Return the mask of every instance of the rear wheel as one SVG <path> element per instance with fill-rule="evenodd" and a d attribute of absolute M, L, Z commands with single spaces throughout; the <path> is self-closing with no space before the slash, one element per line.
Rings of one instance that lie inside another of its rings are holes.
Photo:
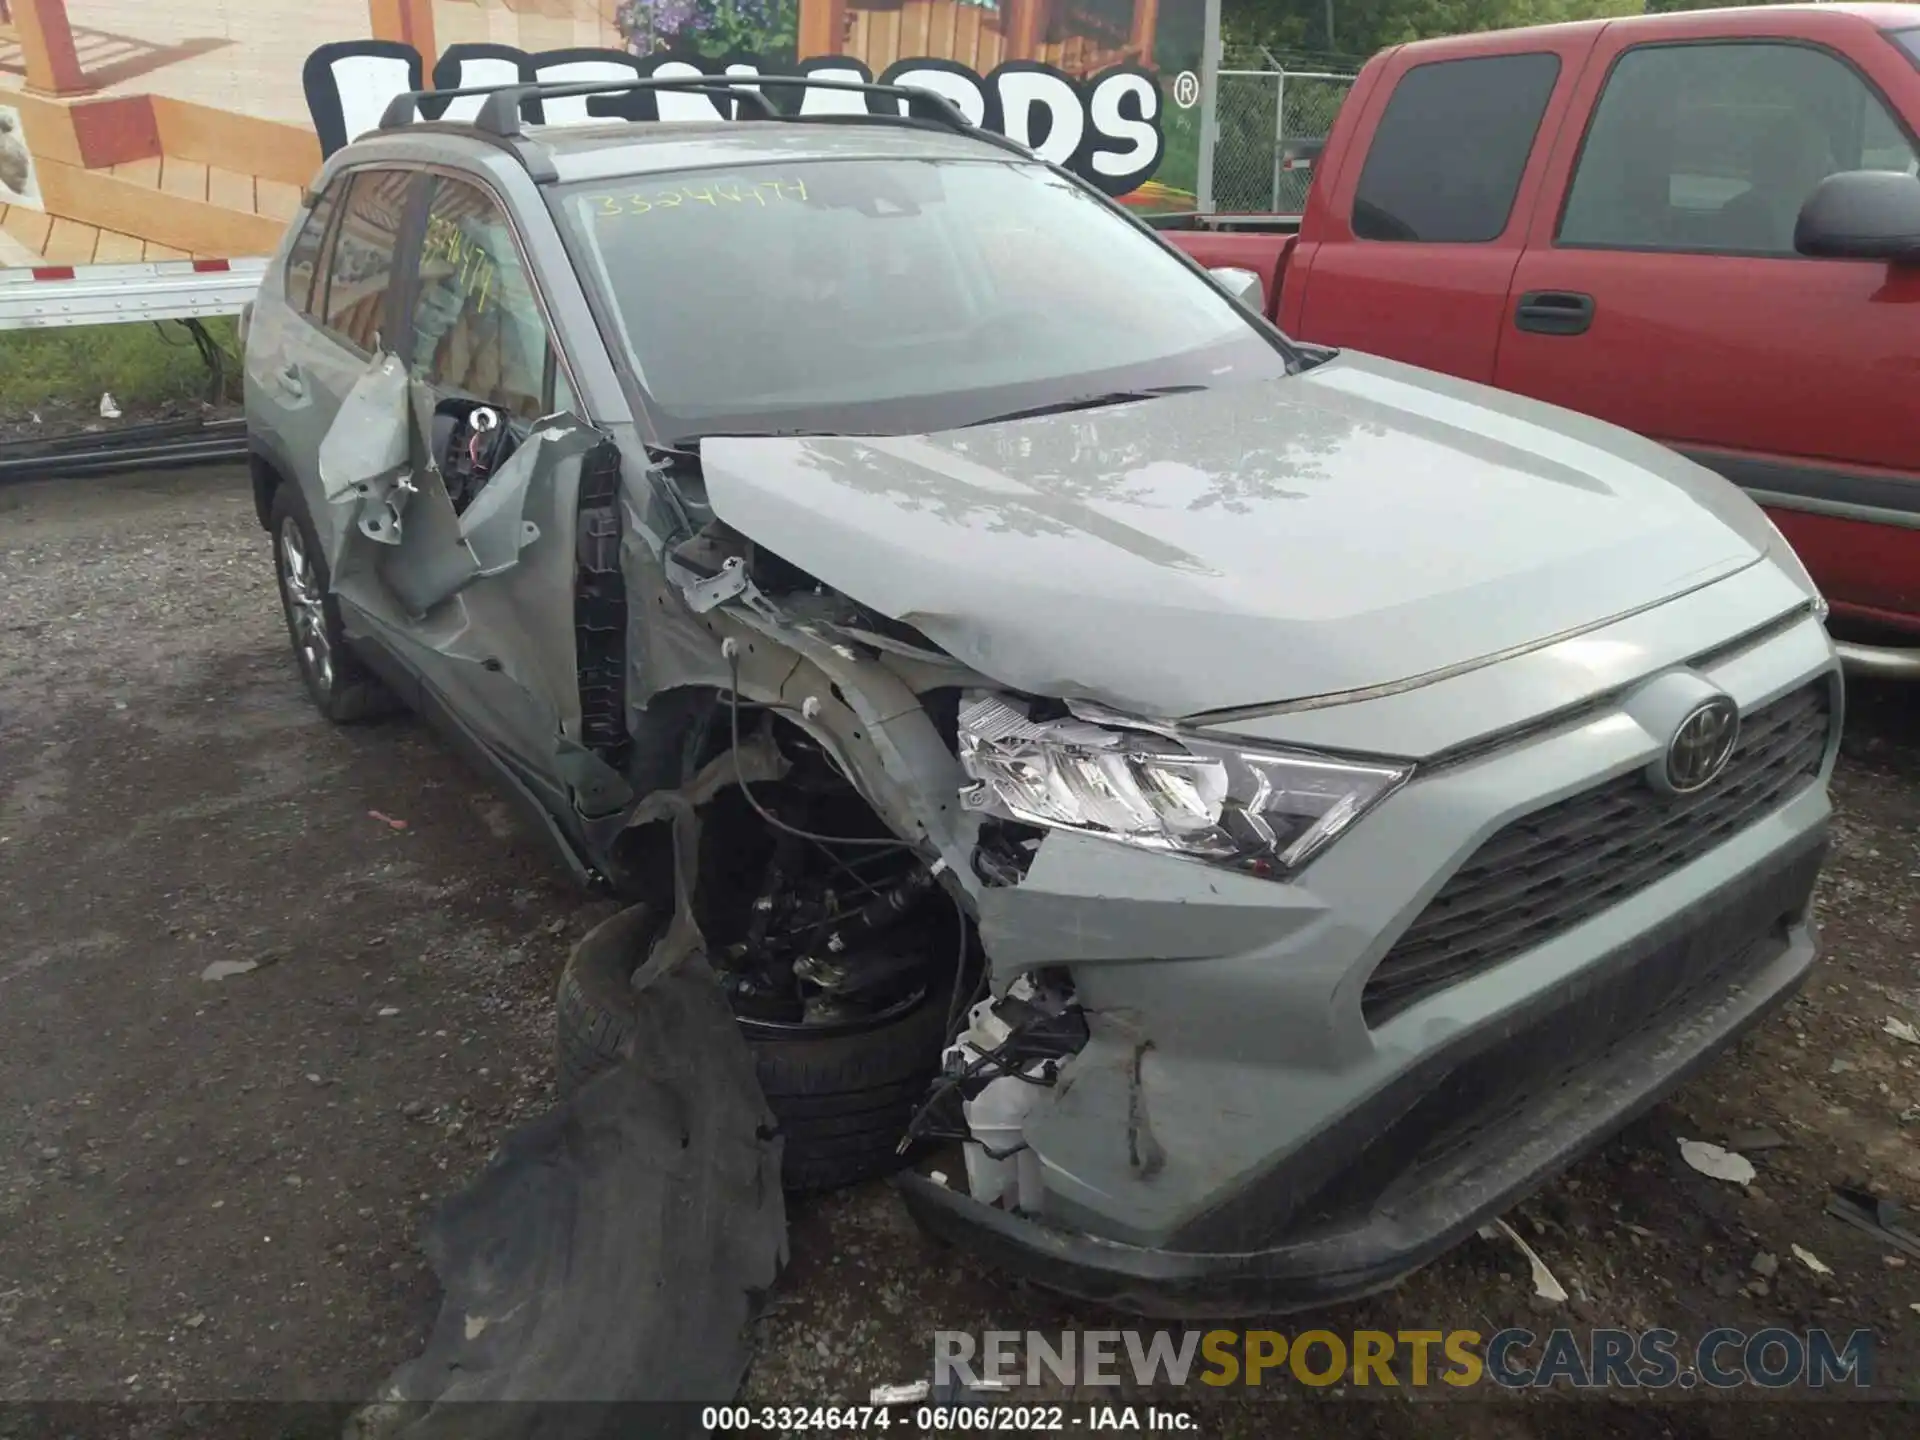
<path fill-rule="evenodd" d="M 326 562 L 298 486 L 284 482 L 276 487 L 269 510 L 269 530 L 273 540 L 276 574 L 292 650 L 311 700 L 324 716 L 337 723 L 355 723 L 385 716 L 399 708 L 396 699 L 349 651 Z"/>
<path fill-rule="evenodd" d="M 949 989 L 942 983 L 873 1022 L 816 1033 L 802 1026 L 778 1027 L 742 1023 L 764 1093 L 784 1139 L 783 1180 L 790 1190 L 820 1190 L 853 1184 L 899 1167 L 898 1145 L 937 1068 L 944 1039 Z M 557 1003 L 557 1061 L 561 1094 L 570 1094 L 600 1072 L 618 1063 L 635 1030 L 631 976 L 664 926 L 665 917 L 646 905 L 636 905 L 598 926 L 576 948 L 561 979 Z"/>

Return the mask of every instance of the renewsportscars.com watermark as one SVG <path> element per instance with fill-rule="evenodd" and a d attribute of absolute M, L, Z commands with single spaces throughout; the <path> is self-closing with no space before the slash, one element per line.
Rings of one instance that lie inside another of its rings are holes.
<path fill-rule="evenodd" d="M 1482 1387 L 1670 1390 L 1750 1388 L 1857 1394 L 1872 1386 L 1873 1332 L 1719 1327 L 1689 1338 L 1669 1329 L 1556 1328 L 1540 1333 L 1524 1329 L 1376 1331 L 1170 1330 L 934 1332 L 934 1384 L 997 1388 L 1026 1384 L 1249 1387 L 1285 1385 L 1464 1390 Z"/>

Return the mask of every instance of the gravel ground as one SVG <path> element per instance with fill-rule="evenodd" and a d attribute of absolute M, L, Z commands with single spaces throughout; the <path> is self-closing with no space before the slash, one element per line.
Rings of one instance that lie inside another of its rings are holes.
<path fill-rule="evenodd" d="M 341 731 L 314 716 L 294 674 L 243 472 L 223 469 L 0 489 L 0 1286 L 0 1400 L 357 1400 L 420 1345 L 437 1293 L 414 1241 L 425 1214 L 472 1175 L 508 1128 L 550 1103 L 550 997 L 568 945 L 600 916 L 435 738 L 410 721 Z M 1672 1101 L 1512 1217 L 1574 1297 L 1556 1319 L 1578 1325 L 1872 1328 L 1879 1394 L 1920 1395 L 1920 1264 L 1821 1214 L 1830 1184 L 1852 1178 L 1906 1204 L 1920 1202 L 1920 1050 L 1882 1029 L 1889 1016 L 1919 1025 L 1920 701 L 1899 690 L 1856 687 L 1840 777 L 1837 851 L 1822 886 L 1828 957 L 1805 995 Z M 749 1402 L 858 1402 L 872 1384 L 925 1376 L 933 1331 L 1119 1326 L 1127 1322 L 998 1280 L 918 1235 L 884 1184 L 797 1205 L 791 1266 L 762 1329 Z M 1291 1407 L 1286 1429 L 1407 1436 L 1750 1433 L 1761 1406 L 1692 1406 L 1683 1419 L 1639 1408 L 1492 1403 Z M 1286 1322 L 1287 1330 L 1548 1328 L 1516 1249 L 1474 1240 L 1385 1296 Z M 1676 1159 L 1676 1136 L 1720 1140 L 1769 1125 L 1786 1143 L 1753 1155 L 1760 1179 L 1745 1191 L 1692 1173 Z M 1185 1394 L 1211 1434 L 1275 1434 L 1271 1399 Z M 1799 1406 L 1789 1429 L 1875 1433 L 1881 1411 Z M 1831 1269 L 1823 1276 L 1792 1257 L 1797 1243 Z"/>

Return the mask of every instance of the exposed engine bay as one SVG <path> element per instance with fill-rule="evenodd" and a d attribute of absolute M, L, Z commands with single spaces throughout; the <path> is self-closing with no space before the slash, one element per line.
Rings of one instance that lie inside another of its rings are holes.
<path fill-rule="evenodd" d="M 731 752 L 740 782 L 715 791 L 702 807 L 694 907 L 709 959 L 747 1033 L 849 1033 L 881 1026 L 930 1001 L 945 1011 L 944 1040 L 923 1058 L 931 1079 L 897 1143 L 902 1155 L 919 1143 L 960 1142 L 973 1197 L 1012 1210 L 1035 1210 L 1041 1201 L 1037 1159 L 1022 1137 L 1021 1119 L 1060 1078 L 1062 1065 L 1089 1041 L 1088 1024 L 1065 970 L 1018 976 L 993 995 L 968 896 L 980 889 L 1018 884 L 1039 844 L 1039 829 L 968 811 L 961 800 L 957 724 L 966 689 L 981 680 L 911 628 L 868 610 L 714 521 L 671 551 L 668 568 L 687 602 L 717 630 L 746 613 L 755 632 L 793 650 L 775 661 L 761 643 L 721 642 L 728 684 L 686 741 L 682 773 L 691 778 Z M 880 692 L 884 675 L 915 708 L 887 718 L 891 729 L 913 728 L 941 749 L 953 789 L 919 797 L 921 813 L 950 816 L 964 845 L 937 845 L 925 826 L 911 841 L 882 812 L 912 795 L 892 788 L 875 726 L 850 704 L 850 668 L 862 694 Z M 776 780 L 748 779 L 741 746 L 762 735 L 783 761 Z M 794 678 L 816 665 L 819 689 L 795 688 Z M 754 676 L 771 673 L 785 683 L 775 692 L 754 684 Z M 949 860 L 957 856 L 969 871 L 963 885 Z"/>
<path fill-rule="evenodd" d="M 711 962 L 726 984 L 737 1014 L 750 1025 L 833 1027 L 898 1013 L 938 991 L 945 996 L 968 958 L 966 926 L 939 893 L 933 868 L 907 844 L 894 840 L 813 739 L 796 727 L 775 721 L 769 735 L 790 766 L 782 780 L 723 790 L 709 806 L 702 826 L 698 904 Z M 730 746 L 731 734 L 723 716 L 713 740 Z M 742 707 L 741 724 L 765 716 Z"/>

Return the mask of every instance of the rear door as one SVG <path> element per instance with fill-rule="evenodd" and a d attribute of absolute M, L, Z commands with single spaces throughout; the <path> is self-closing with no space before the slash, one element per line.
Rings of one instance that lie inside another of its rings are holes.
<path fill-rule="evenodd" d="M 1485 41 L 1414 47 L 1393 54 L 1366 100 L 1367 110 L 1353 134 L 1363 159 L 1342 158 L 1313 251 L 1294 262 L 1307 283 L 1296 328 L 1301 338 L 1370 352 L 1484 382 L 1492 381 L 1503 308 L 1549 148 L 1536 138 L 1555 134 L 1592 33 L 1582 30 L 1571 36 L 1543 36 L 1526 51 L 1485 54 Z"/>
<path fill-rule="evenodd" d="M 289 252 L 279 283 L 284 304 L 257 303 L 246 342 L 250 422 L 259 442 L 267 447 L 280 470 L 301 482 L 324 544 L 338 517 L 323 503 L 314 458 L 341 405 L 394 325 L 389 296 L 402 217 L 415 171 L 392 167 L 361 168 L 338 175 L 315 202 Z"/>
<path fill-rule="evenodd" d="M 1499 353 L 1497 384 L 1632 428 L 1701 459 L 1762 498 L 1835 604 L 1868 614 L 1920 612 L 1920 404 L 1920 267 L 1799 256 L 1793 249 L 1793 225 L 1802 201 L 1826 174 L 1853 169 L 1913 170 L 1916 148 L 1895 96 L 1920 93 L 1920 76 L 1886 38 L 1859 26 L 1870 45 L 1846 54 L 1785 31 L 1794 21 L 1750 10 L 1728 13 L 1743 33 L 1629 45 L 1635 27 L 1609 28 L 1592 57 L 1575 103 L 1585 128 L 1568 125 L 1552 162 L 1547 191 L 1565 202 L 1543 204 L 1512 284 Z"/>

